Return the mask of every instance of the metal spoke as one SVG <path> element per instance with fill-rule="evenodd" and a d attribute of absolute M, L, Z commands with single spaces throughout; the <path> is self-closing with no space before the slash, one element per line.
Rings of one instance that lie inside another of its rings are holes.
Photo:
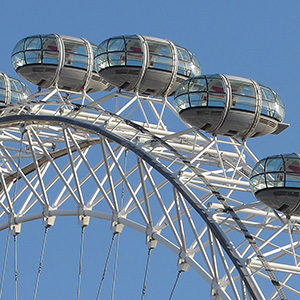
<path fill-rule="evenodd" d="M 0 230 L 39 219 L 72 216 L 80 218 L 94 218 L 110 222 L 114 233 L 108 251 L 102 276 L 97 284 L 97 300 L 104 295 L 103 287 L 114 242 L 118 233 L 111 290 L 111 300 L 117 297 L 117 281 L 121 268 L 120 228 L 128 227 L 145 236 L 148 249 L 148 254 L 141 294 L 141 300 L 152 294 L 151 289 L 146 291 L 152 246 L 157 242 L 164 246 L 173 255 L 179 271 L 169 299 L 174 298 L 174 292 L 183 271 L 189 276 L 188 266 L 196 271 L 195 275 L 202 278 L 211 289 L 211 299 L 244 300 L 249 298 L 261 300 L 278 297 L 285 299 L 283 291 L 299 296 L 293 275 L 299 274 L 300 245 L 298 241 L 300 217 L 292 216 L 288 223 L 284 215 L 270 209 L 251 197 L 248 179 L 253 164 L 257 159 L 245 141 L 230 137 L 212 136 L 189 126 L 179 119 L 170 99 L 141 95 L 137 92 L 114 91 L 94 99 L 86 91 L 74 93 L 56 88 L 50 91 L 40 91 L 28 103 L 28 110 L 16 115 L 0 113 L 0 178 L 1 182 L 0 201 Z M 84 237 L 84 226 L 82 226 L 77 287 L 77 299 L 79 300 L 86 279 L 82 272 Z M 33 299 L 36 299 L 45 248 L 46 236 L 45 232 Z M 18 299 L 17 231 L 14 237 L 15 255 L 15 299 Z M 264 295 L 264 281 L 270 282 L 268 294 Z M 5 254 L 0 294 L 1 298 L 6 260 Z M 122 241 L 125 247 L 128 241 L 124 230 Z M 168 118 L 172 115 L 176 121 L 175 127 Z"/>

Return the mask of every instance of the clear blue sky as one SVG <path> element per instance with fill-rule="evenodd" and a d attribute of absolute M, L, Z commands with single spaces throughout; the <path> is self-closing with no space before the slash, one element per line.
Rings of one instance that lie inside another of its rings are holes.
<path fill-rule="evenodd" d="M 278 153 L 299 152 L 300 148 L 299 134 L 300 122 L 298 115 L 300 104 L 298 91 L 300 76 L 300 39 L 299 35 L 300 21 L 300 2 L 296 0 L 281 1 L 277 0 L 258 0 L 246 1 L 232 0 L 226 1 L 222 0 L 206 1 L 196 0 L 190 1 L 168 0 L 136 1 L 56 0 L 48 1 L 34 0 L 18 1 L 2 0 L 0 13 L 1 59 L 0 70 L 13 77 L 19 78 L 13 70 L 10 61 L 11 52 L 15 44 L 25 36 L 43 33 L 55 33 L 86 38 L 92 43 L 97 44 L 109 37 L 118 35 L 135 34 L 154 36 L 169 39 L 195 53 L 202 67 L 202 74 L 220 73 L 251 78 L 277 91 L 286 104 L 286 122 L 291 124 L 290 128 L 278 136 L 269 136 L 249 141 L 251 148 L 259 158 Z M 76 231 L 76 239 L 61 251 L 68 251 L 74 246 L 78 255 L 79 227 L 75 229 L 70 225 L 70 231 Z M 144 256 L 146 261 L 146 248 L 137 248 L 128 249 L 128 256 Z M 34 243 L 36 249 L 30 249 L 29 239 L 26 251 L 35 253 L 36 261 L 39 255 L 41 240 Z M 183 288 L 173 299 L 196 299 L 197 292 L 194 287 L 194 294 L 186 298 Z M 192 278 L 185 282 L 184 278 L 182 283 L 187 289 L 198 284 Z M 26 274 L 20 273 L 20 286 L 33 284 L 26 281 Z M 104 247 L 98 239 L 99 249 L 103 248 L 105 254 L 109 245 L 106 239 Z M 170 282 L 174 281 L 176 274 L 176 267 L 170 274 Z M 75 299 L 67 292 L 63 297 L 54 299 Z M 90 265 L 97 259 L 97 254 L 91 253 Z M 78 268 L 77 260 L 74 260 L 75 282 Z M 132 299 L 129 294 L 117 299 Z M 52 299 L 50 295 L 41 297 L 42 300 Z M 160 267 L 164 268 L 164 261 L 159 261 Z M 158 300 L 167 298 L 165 296 L 153 298 Z M 110 236 L 108 224 L 104 224 L 108 231 L 107 235 Z M 57 255 L 57 265 L 62 263 Z M 49 246 L 55 251 L 55 243 Z M 66 285 L 70 278 L 65 278 Z M 137 289 L 141 291 L 141 283 Z M 36 272 L 37 265 L 32 272 Z M 133 261 L 132 270 L 135 268 Z M 13 298 L 3 298 L 9 300 Z"/>

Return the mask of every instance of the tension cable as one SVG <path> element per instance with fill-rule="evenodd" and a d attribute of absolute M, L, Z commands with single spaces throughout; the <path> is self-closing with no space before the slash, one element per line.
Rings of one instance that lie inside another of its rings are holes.
<path fill-rule="evenodd" d="M 110 246 L 106 260 L 105 266 L 104 269 L 102 276 L 102 277 L 99 287 L 97 295 L 96 300 L 98 300 L 100 295 L 103 284 L 106 274 L 109 261 L 113 245 L 113 243 L 115 239 L 115 237 L 118 232 L 114 232 L 116 233 L 113 233 L 112 239 L 110 245 Z"/>
<path fill-rule="evenodd" d="M 8 234 L 6 244 L 6 246 L 4 260 L 3 264 L 1 280 L 0 291 L 0 298 L 1 300 L 3 285 L 4 281 L 4 277 L 6 268 L 6 265 L 8 253 L 9 244 L 10 234 L 9 230 L 8 229 Z"/>
<path fill-rule="evenodd" d="M 171 294 L 169 298 L 169 300 L 173 299 L 172 298 L 176 287 L 181 274 L 183 271 L 184 270 L 180 270 L 177 275 L 173 288 L 171 292 Z"/>
<path fill-rule="evenodd" d="M 143 286 L 141 300 L 143 300 L 146 293 L 146 284 L 148 272 L 150 260 L 151 250 L 153 250 L 153 248 L 149 248 L 148 253 L 147 261 L 145 271 Z"/>
<path fill-rule="evenodd" d="M 37 299 L 36 298 L 37 292 L 39 281 L 40 275 L 42 270 L 42 266 L 43 260 L 45 249 L 47 235 L 48 231 L 48 227 L 45 227 L 45 229 L 43 241 L 41 252 L 39 266 L 36 281 L 35 287 L 33 300 Z"/>

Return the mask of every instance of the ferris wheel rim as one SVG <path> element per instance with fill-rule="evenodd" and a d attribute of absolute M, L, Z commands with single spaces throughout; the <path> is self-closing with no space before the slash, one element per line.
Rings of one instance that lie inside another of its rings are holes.
<path fill-rule="evenodd" d="M 13 115 L 0 118 L 0 127 L 13 126 L 37 125 L 39 122 L 44 123 L 48 123 L 62 125 L 68 125 L 75 128 L 79 128 L 104 137 L 111 140 L 133 152 L 143 160 L 145 161 L 171 183 L 173 187 L 179 191 L 201 217 L 217 239 L 235 266 L 253 299 L 264 299 L 260 291 L 245 262 L 241 261 L 239 255 L 234 249 L 226 235 L 224 235 L 217 224 L 206 210 L 206 209 L 184 186 L 175 176 L 156 160 L 149 155 L 146 151 L 120 136 L 108 130 L 103 126 L 95 125 L 85 122 L 60 116 L 30 115 Z M 134 122 L 130 121 L 129 122 L 134 124 Z"/>

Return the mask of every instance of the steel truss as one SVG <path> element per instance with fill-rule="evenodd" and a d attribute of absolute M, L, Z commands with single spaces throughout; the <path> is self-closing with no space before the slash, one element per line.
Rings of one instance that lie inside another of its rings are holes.
<path fill-rule="evenodd" d="M 110 221 L 113 232 L 122 232 L 124 225 L 144 234 L 149 248 L 159 242 L 177 255 L 178 269 L 184 272 L 190 267 L 196 271 L 210 287 L 211 299 L 286 299 L 286 295 L 300 295 L 295 275 L 299 274 L 299 218 L 288 219 L 258 202 L 250 192 L 248 178 L 252 166 L 257 160 L 245 141 L 216 136 L 209 136 L 181 122 L 168 98 L 162 99 L 131 93 L 115 92 L 96 98 L 86 94 L 53 89 L 36 93 L 24 106 L 9 106 L 1 111 L 0 124 L 0 176 L 1 182 L 0 205 L 0 231 L 8 228 L 15 236 L 21 231 L 21 224 L 41 218 L 46 227 L 51 227 L 56 217 L 65 216 L 77 216 L 81 227 L 87 226 L 91 217 Z"/>

